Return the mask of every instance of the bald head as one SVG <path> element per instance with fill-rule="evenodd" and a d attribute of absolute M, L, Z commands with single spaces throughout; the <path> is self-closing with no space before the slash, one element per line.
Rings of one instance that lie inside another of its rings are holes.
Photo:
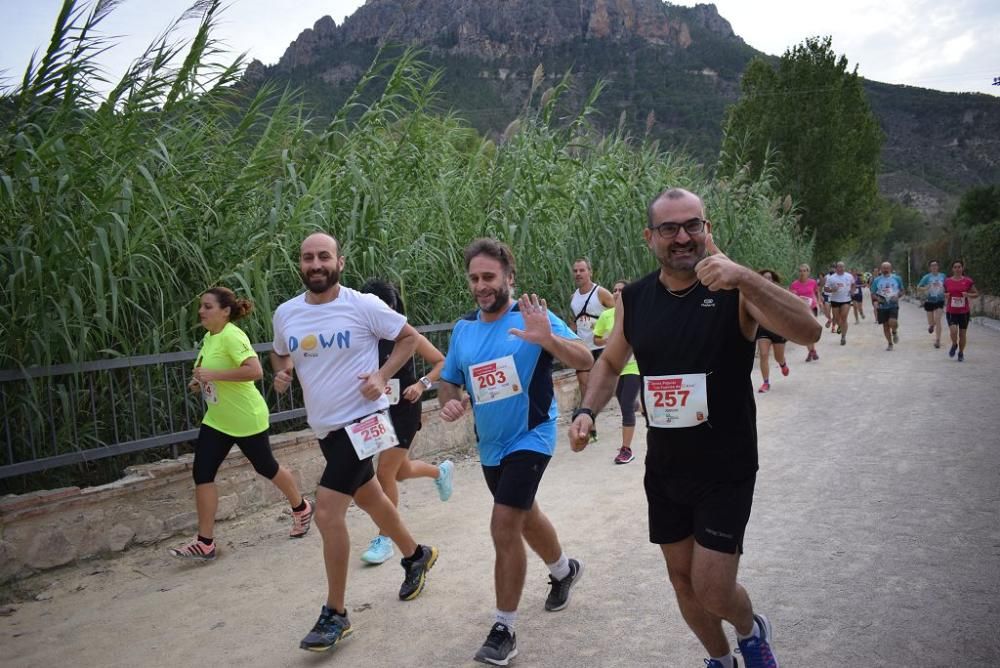
<path fill-rule="evenodd" d="M 704 218 L 704 207 L 701 198 L 687 190 L 680 188 L 669 188 L 658 194 L 649 204 L 647 208 L 647 222 L 650 226 L 658 224 L 656 212 L 659 207 L 664 203 L 683 205 L 687 208 L 696 206 L 699 212 L 699 217 Z"/>
<path fill-rule="evenodd" d="M 880 266 L 880 272 L 884 275 L 888 276 L 892 270 L 892 266 L 890 262 L 883 262 Z"/>
<path fill-rule="evenodd" d="M 304 239 L 300 248 L 300 252 L 304 252 L 308 248 L 314 251 L 322 249 L 332 253 L 335 257 L 339 257 L 339 243 L 335 237 L 329 234 L 322 232 L 316 232 L 308 236 Z"/>
<path fill-rule="evenodd" d="M 315 233 L 308 236 L 302 243 L 300 250 L 300 272 L 303 283 L 310 292 L 317 294 L 323 294 L 335 289 L 339 282 L 340 275 L 344 266 L 344 259 L 339 253 L 339 244 L 334 236 L 323 233 Z"/>

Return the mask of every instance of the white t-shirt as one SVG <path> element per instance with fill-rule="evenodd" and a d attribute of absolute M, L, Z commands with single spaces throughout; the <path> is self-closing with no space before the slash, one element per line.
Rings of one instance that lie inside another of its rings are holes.
<path fill-rule="evenodd" d="M 833 289 L 829 293 L 831 302 L 836 302 L 843 303 L 851 301 L 851 290 L 854 283 L 854 276 L 846 272 L 843 274 L 832 274 L 827 277 L 826 286 Z"/>
<path fill-rule="evenodd" d="M 276 309 L 273 319 L 274 338 L 273 347 L 276 354 L 292 356 L 296 375 L 302 388 L 308 423 L 319 439 L 357 419 L 389 407 L 389 401 L 384 394 L 375 401 L 366 400 L 360 391 L 364 381 L 358 379 L 358 374 L 376 372 L 379 368 L 378 343 L 380 339 L 395 340 L 406 323 L 406 317 L 391 309 L 375 295 L 366 294 L 341 286 L 338 298 L 326 304 L 306 304 L 305 292 L 282 304 Z"/>

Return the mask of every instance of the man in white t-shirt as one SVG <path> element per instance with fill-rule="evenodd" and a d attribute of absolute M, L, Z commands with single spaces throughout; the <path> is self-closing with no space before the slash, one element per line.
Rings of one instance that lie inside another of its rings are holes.
<path fill-rule="evenodd" d="M 823 289 L 829 296 L 834 325 L 841 335 L 841 345 L 846 345 L 846 336 L 848 328 L 848 315 L 851 309 L 852 293 L 855 280 L 852 274 L 845 271 L 845 264 L 837 261 L 834 274 L 828 275 Z"/>
<path fill-rule="evenodd" d="M 601 314 L 607 309 L 614 307 L 614 298 L 610 292 L 592 281 L 592 271 L 590 263 L 586 258 L 578 258 L 573 265 L 573 277 L 577 288 L 571 296 L 571 317 L 568 321 L 571 328 L 589 349 L 593 358 L 596 362 L 604 348 L 603 344 L 599 346 L 594 340 L 593 328 Z M 576 371 L 581 400 L 586 393 L 589 370 Z M 597 437 L 596 421 L 590 439 L 594 442 Z"/>
<path fill-rule="evenodd" d="M 273 318 L 274 339 L 271 357 L 275 391 L 284 392 L 291 383 L 294 369 L 302 388 L 308 423 L 315 433 L 327 464 L 316 492 L 316 511 L 314 520 L 322 536 L 328 591 L 318 622 L 300 644 L 301 649 L 326 652 L 352 631 L 344 603 L 350 545 L 345 514 L 352 501 L 372 518 L 382 534 L 390 537 L 406 556 L 402 560 L 405 576 L 398 596 L 405 601 L 418 597 L 439 550 L 416 543 L 374 476 L 372 455 L 397 443 L 386 409 L 390 403 L 383 392 L 389 378 L 412 356 L 419 338 L 414 328 L 376 296 L 357 292 L 338 283 L 345 262 L 335 238 L 318 232 L 304 239 L 300 252 L 300 272 L 307 291 L 278 306 Z M 378 340 L 395 340 L 394 352 L 379 369 Z"/>

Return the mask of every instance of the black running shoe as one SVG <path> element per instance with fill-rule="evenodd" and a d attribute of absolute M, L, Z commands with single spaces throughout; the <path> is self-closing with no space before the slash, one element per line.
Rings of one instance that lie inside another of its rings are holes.
<path fill-rule="evenodd" d="M 493 625 L 486 640 L 474 657 L 477 662 L 501 666 L 507 666 L 518 653 L 516 646 L 516 635 L 505 625 L 498 622 Z"/>
<path fill-rule="evenodd" d="M 300 648 L 308 651 L 321 652 L 330 650 L 341 640 L 349 636 L 352 632 L 351 624 L 346 615 L 342 616 L 336 614 L 330 608 L 323 606 L 320 617 L 310 632 L 300 643 Z"/>
<path fill-rule="evenodd" d="M 583 566 L 577 559 L 569 559 L 570 573 L 563 580 L 558 580 L 551 575 L 549 576 L 551 589 L 545 601 L 545 609 L 548 611 L 559 611 L 565 608 L 569 604 L 571 590 L 574 585 L 582 578 Z"/>
<path fill-rule="evenodd" d="M 438 551 L 436 547 L 430 546 L 420 546 L 422 551 L 421 557 L 413 561 L 403 558 L 401 564 L 405 571 L 404 581 L 401 586 L 399 593 L 399 599 L 408 601 L 415 599 L 422 591 L 425 585 L 427 572 L 433 567 L 438 557 Z"/>

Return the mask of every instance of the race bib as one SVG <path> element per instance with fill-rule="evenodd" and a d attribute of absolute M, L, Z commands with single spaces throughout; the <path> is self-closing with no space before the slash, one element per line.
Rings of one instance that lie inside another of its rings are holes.
<path fill-rule="evenodd" d="M 811 297 L 803 296 L 799 295 L 798 298 L 805 303 L 807 307 L 811 307 L 812 305 L 812 299 Z"/>
<path fill-rule="evenodd" d="M 346 429 L 352 445 L 359 459 L 364 460 L 379 452 L 396 446 L 399 442 L 391 421 L 385 413 L 377 412 L 363 419 L 348 425 Z"/>
<path fill-rule="evenodd" d="M 508 398 L 520 394 L 523 390 L 512 355 L 500 358 L 479 364 L 470 366 L 470 375 L 472 379 L 472 393 L 477 404 L 484 404 Z"/>
<path fill-rule="evenodd" d="M 401 392 L 399 378 L 391 378 L 385 388 L 385 394 L 389 400 L 390 405 L 397 405 L 400 401 Z"/>
<path fill-rule="evenodd" d="M 938 282 L 933 282 L 929 284 L 928 291 L 928 296 L 940 297 L 943 293 L 943 287 L 942 283 Z"/>
<path fill-rule="evenodd" d="M 207 404 L 218 404 L 219 400 L 216 387 L 213 382 L 210 381 L 202 383 L 202 392 L 204 400 Z"/>
<path fill-rule="evenodd" d="M 707 376 L 703 373 L 668 376 L 648 376 L 643 378 L 643 388 L 648 422 L 651 427 L 664 428 L 681 428 L 697 426 L 707 421 L 709 415 L 707 396 Z"/>
<path fill-rule="evenodd" d="M 952 296 L 950 300 L 950 304 L 952 308 L 961 309 L 965 307 L 966 303 L 966 298 L 963 296 Z"/>

